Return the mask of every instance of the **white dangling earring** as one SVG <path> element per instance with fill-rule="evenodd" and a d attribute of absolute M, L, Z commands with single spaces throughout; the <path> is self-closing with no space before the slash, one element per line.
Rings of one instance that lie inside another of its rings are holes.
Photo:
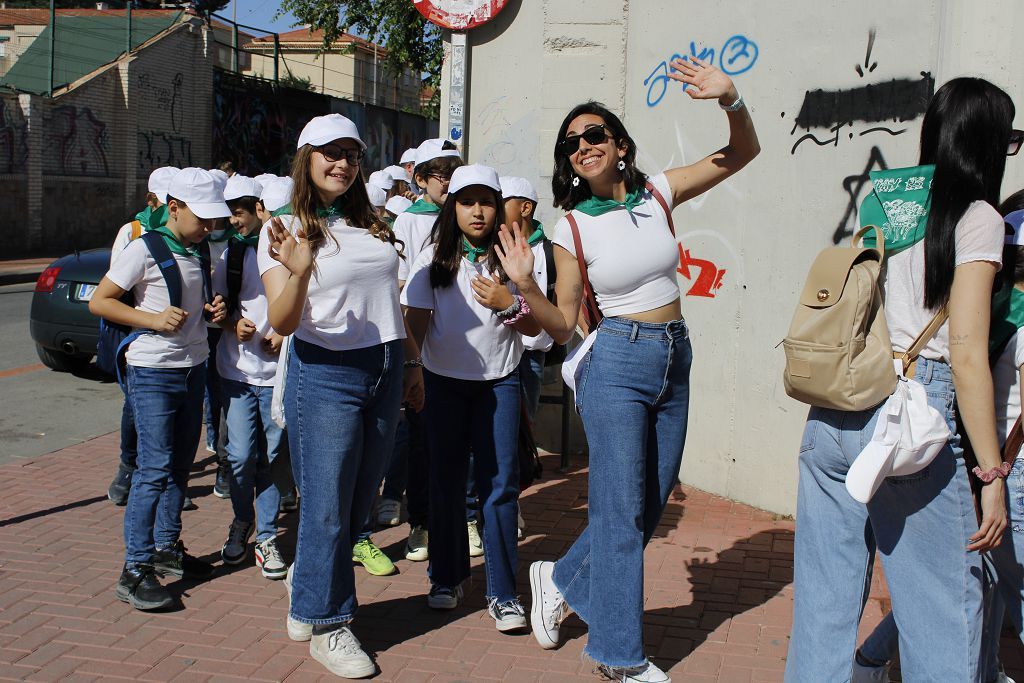
<path fill-rule="evenodd" d="M 620 171 L 624 171 L 626 167 L 626 162 L 625 164 L 624 160 L 620 159 L 617 165 L 617 169 Z"/>
<path fill-rule="evenodd" d="M 577 176 L 573 176 L 572 182 L 572 186 L 574 187 L 578 187 L 580 183 L 580 178 Z"/>

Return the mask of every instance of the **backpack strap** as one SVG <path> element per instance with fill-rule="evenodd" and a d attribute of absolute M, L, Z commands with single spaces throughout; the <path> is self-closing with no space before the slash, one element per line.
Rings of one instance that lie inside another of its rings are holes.
<path fill-rule="evenodd" d="M 205 303 L 212 303 L 214 296 L 212 282 L 212 271 L 211 254 L 209 240 L 205 239 L 197 245 L 200 257 L 203 288 L 203 299 Z"/>
<path fill-rule="evenodd" d="M 164 278 L 168 293 L 170 305 L 180 309 L 182 304 L 183 288 L 180 270 L 173 255 L 167 246 L 162 235 L 156 232 L 146 232 L 141 237 Z"/>
<path fill-rule="evenodd" d="M 555 286 L 557 278 L 557 266 L 555 262 L 553 250 L 553 243 L 545 237 L 542 241 L 542 247 L 545 260 L 545 264 L 547 277 L 547 297 L 549 301 L 554 301 Z"/>
<path fill-rule="evenodd" d="M 239 298 L 243 277 L 244 261 L 248 246 L 238 240 L 232 240 L 228 243 L 226 265 L 226 280 L 228 292 L 228 299 L 227 304 L 229 313 L 234 313 L 240 309 Z"/>
<path fill-rule="evenodd" d="M 595 330 L 603 317 L 598 305 L 588 276 L 588 272 L 583 253 L 583 249 L 578 224 L 571 210 L 566 216 L 572 232 L 575 251 L 583 286 L 583 309 L 584 317 L 591 332 Z"/>
<path fill-rule="evenodd" d="M 647 179 L 645 186 L 647 190 L 651 193 L 661 206 L 666 215 L 670 231 L 675 238 L 675 231 L 672 211 L 662 193 Z"/>
<path fill-rule="evenodd" d="M 131 221 L 131 231 L 130 236 L 131 240 L 135 240 L 141 236 L 143 231 L 141 221 L 137 220 Z"/>
<path fill-rule="evenodd" d="M 944 306 L 935 314 L 931 320 L 914 341 L 908 351 L 897 357 L 901 360 L 904 376 L 908 378 L 913 378 L 916 367 L 916 362 L 920 353 L 929 341 L 931 340 L 948 318 L 948 309 Z"/>

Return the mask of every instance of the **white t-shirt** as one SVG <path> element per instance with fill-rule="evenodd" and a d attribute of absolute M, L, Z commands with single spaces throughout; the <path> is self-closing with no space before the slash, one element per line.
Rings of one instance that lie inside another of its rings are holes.
<path fill-rule="evenodd" d="M 349 225 L 342 217 L 334 217 L 326 227 L 335 240 L 328 238 L 315 255 L 314 270 L 309 282 L 306 303 L 294 337 L 330 350 L 339 351 L 363 348 L 406 337 L 398 293 L 398 267 L 400 259 L 395 247 L 371 235 L 367 230 Z M 269 255 L 267 229 L 261 229 L 257 255 L 260 276 L 276 267 L 284 268 Z M 282 222 L 293 231 L 299 227 L 299 221 L 290 215 L 281 215 Z"/>
<path fill-rule="evenodd" d="M 935 312 L 924 309 L 924 239 L 905 250 L 887 257 L 885 277 L 885 313 L 893 349 L 898 352 L 906 351 L 932 318 Z M 975 201 L 967 209 L 955 228 L 955 265 L 978 261 L 987 261 L 1001 265 L 1004 236 L 1003 219 L 993 207 L 984 201 Z M 927 359 L 949 361 L 949 329 L 947 321 L 919 354 Z"/>
<path fill-rule="evenodd" d="M 996 422 L 998 442 L 1003 444 L 1021 412 L 1019 377 L 1018 369 L 1024 364 L 1024 336 L 1019 329 L 1010 340 L 993 367 L 993 377 L 996 412 Z"/>
<path fill-rule="evenodd" d="M 193 367 L 206 361 L 209 354 L 204 313 L 202 269 L 199 259 L 173 254 L 182 277 L 182 309 L 189 313 L 182 328 L 177 333 L 155 333 L 142 335 L 129 346 L 126 356 L 128 365 L 151 368 L 166 367 L 178 368 Z M 128 244 L 107 273 L 107 277 L 120 288 L 133 293 L 137 310 L 160 314 L 171 304 L 164 277 L 143 240 L 137 239 Z"/>
<path fill-rule="evenodd" d="M 132 221 L 120 227 L 111 249 L 110 263 L 110 267 L 113 267 L 116 260 L 121 254 L 126 246 L 132 241 L 131 237 L 132 233 Z"/>
<path fill-rule="evenodd" d="M 548 283 L 546 258 L 544 253 L 543 240 L 532 246 L 535 261 L 534 270 L 534 279 L 542 292 L 547 292 Z M 525 350 L 534 351 L 549 351 L 553 345 L 553 338 L 543 329 L 538 336 L 524 337 L 523 341 Z"/>
<path fill-rule="evenodd" d="M 593 217 L 575 210 L 573 214 L 577 221 L 589 278 L 602 314 L 609 317 L 652 310 L 675 301 L 680 295 L 676 276 L 679 256 L 675 241 L 660 203 L 645 188 L 642 195 L 643 202 L 631 212 L 623 208 L 610 211 L 600 216 Z M 564 216 L 555 226 L 552 241 L 575 256 L 576 252 L 571 227 Z M 670 203 L 672 194 L 665 175 L 659 174 L 648 179 Z"/>
<path fill-rule="evenodd" d="M 431 229 L 439 214 L 421 214 L 405 211 L 397 217 L 393 225 L 393 230 L 396 238 L 404 243 L 403 259 L 399 266 L 399 280 L 404 281 L 408 280 L 411 268 L 424 248 L 429 244 Z"/>
<path fill-rule="evenodd" d="M 478 275 L 490 275 L 483 262 L 471 263 L 463 257 L 455 279 L 449 287 L 433 289 L 430 282 L 430 267 L 435 249 L 434 245 L 428 245 L 418 256 L 401 296 L 401 303 L 407 306 L 433 311 L 421 352 L 423 365 L 433 373 L 458 379 L 473 380 L 490 380 L 505 377 L 518 367 L 523 351 L 522 335 L 512 327 L 504 325 L 491 309 L 478 302 L 473 295 L 471 280 Z M 508 283 L 509 291 L 516 292 L 515 286 Z"/>
<path fill-rule="evenodd" d="M 217 350 L 217 369 L 222 377 L 251 385 L 262 386 L 273 386 L 277 367 L 278 355 L 267 351 L 262 341 L 273 331 L 267 319 L 267 302 L 263 285 L 259 272 L 255 248 L 246 248 L 243 264 L 241 286 L 238 297 L 238 310 L 231 316 L 235 319 L 242 317 L 252 321 L 256 329 L 252 338 L 245 342 L 240 341 L 234 332 L 225 330 L 219 342 Z M 226 300 L 228 296 L 227 269 L 228 265 L 227 249 L 216 264 L 213 276 L 214 292 L 222 295 Z"/>

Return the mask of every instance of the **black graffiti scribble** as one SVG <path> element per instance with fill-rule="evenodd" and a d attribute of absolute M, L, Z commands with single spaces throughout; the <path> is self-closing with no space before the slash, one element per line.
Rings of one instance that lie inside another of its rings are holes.
<path fill-rule="evenodd" d="M 845 239 L 854 235 L 853 229 L 848 229 L 847 226 L 851 219 L 856 219 L 859 208 L 860 195 L 864 188 L 870 181 L 869 173 L 875 169 L 884 170 L 889 168 L 880 149 L 876 145 L 870 151 L 868 160 L 861 174 L 846 176 L 842 182 L 843 189 L 849 197 L 849 201 L 833 235 L 833 243 L 837 245 Z"/>
<path fill-rule="evenodd" d="M 930 73 L 922 72 L 920 80 L 894 79 L 888 82 L 868 85 L 852 89 L 829 91 L 823 90 L 807 91 L 793 129 L 827 128 L 855 121 L 871 123 L 893 120 L 900 121 L 912 120 L 925 112 L 934 90 L 934 80 Z"/>
<path fill-rule="evenodd" d="M 876 29 L 872 28 L 869 32 L 867 48 L 865 57 L 863 67 L 859 64 L 854 67 L 860 77 L 864 77 L 865 73 L 864 69 L 867 69 L 867 72 L 873 72 L 878 65 L 878 62 L 871 62 L 871 54 L 876 36 Z"/>

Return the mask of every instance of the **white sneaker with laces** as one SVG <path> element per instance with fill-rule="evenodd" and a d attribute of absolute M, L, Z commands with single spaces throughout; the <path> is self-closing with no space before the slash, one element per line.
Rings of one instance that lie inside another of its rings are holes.
<path fill-rule="evenodd" d="M 480 535 L 476 521 L 467 522 L 467 529 L 469 548 L 469 557 L 479 557 L 484 555 L 483 541 Z"/>
<path fill-rule="evenodd" d="M 245 559 L 248 541 L 255 532 L 255 523 L 234 519 L 230 525 L 227 539 L 222 547 L 222 559 L 226 564 L 235 565 L 242 563 Z"/>
<path fill-rule="evenodd" d="M 310 655 L 323 665 L 331 672 L 339 676 L 352 679 L 369 677 L 376 673 L 376 666 L 373 660 L 362 648 L 358 640 L 347 625 L 334 624 L 330 626 L 318 628 L 313 634 L 310 643 Z"/>
<path fill-rule="evenodd" d="M 377 521 L 378 525 L 391 527 L 399 524 L 401 520 L 401 502 L 381 497 L 378 507 Z"/>
<path fill-rule="evenodd" d="M 495 621 L 497 630 L 501 632 L 506 632 L 526 628 L 527 622 L 524 609 L 518 599 L 511 600 L 503 603 L 498 603 L 497 599 L 491 598 L 488 603 L 488 612 Z"/>
<path fill-rule="evenodd" d="M 288 614 L 286 621 L 286 628 L 288 636 L 291 640 L 298 642 L 308 642 L 311 638 L 313 629 L 312 625 L 301 622 L 291 617 L 290 612 L 290 603 L 292 584 L 292 566 L 287 571 L 283 582 L 285 586 L 289 599 Z"/>
<path fill-rule="evenodd" d="M 560 624 L 569 613 L 569 607 L 554 583 L 553 578 L 554 562 L 540 561 L 530 564 L 530 579 L 532 596 L 531 603 L 531 626 L 535 638 L 543 649 L 552 649 L 558 646 Z"/>
<path fill-rule="evenodd" d="M 275 538 L 271 537 L 257 542 L 255 548 L 255 558 L 263 576 L 269 579 L 276 580 L 285 579 L 289 569 L 288 566 L 284 561 L 276 544 Z"/>
<path fill-rule="evenodd" d="M 645 666 L 631 669 L 621 668 L 613 668 L 606 665 L 599 665 L 594 671 L 607 680 L 623 683 L 671 683 L 671 678 L 652 662 L 648 662 Z"/>
<path fill-rule="evenodd" d="M 882 666 L 868 666 L 860 664 L 855 657 L 853 664 L 851 683 L 889 683 L 890 679 L 889 674 L 890 663 Z"/>
<path fill-rule="evenodd" d="M 416 526 L 411 529 L 406 545 L 405 554 L 406 559 L 417 562 L 421 561 L 425 561 L 429 559 L 428 548 L 428 530 L 420 526 Z"/>
<path fill-rule="evenodd" d="M 427 597 L 428 606 L 433 609 L 444 610 L 451 610 L 457 607 L 463 595 L 463 591 L 461 586 L 447 587 L 433 584 Z"/>

